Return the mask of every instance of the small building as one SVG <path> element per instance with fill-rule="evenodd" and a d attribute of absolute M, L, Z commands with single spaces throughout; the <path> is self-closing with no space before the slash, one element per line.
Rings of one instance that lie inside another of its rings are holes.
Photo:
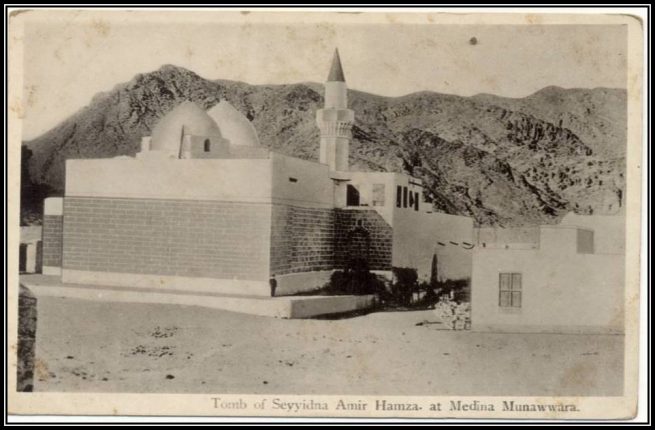
<path fill-rule="evenodd" d="M 61 274 L 64 283 L 123 286 L 247 295 L 268 295 L 270 279 L 275 278 L 280 295 L 323 287 L 335 270 L 343 269 L 351 258 L 364 258 L 370 269 L 389 276 L 393 267 L 415 267 L 422 279 L 429 279 L 433 258 L 437 254 L 441 278 L 468 278 L 471 268 L 471 251 L 461 244 L 472 244 L 473 221 L 467 217 L 436 213 L 424 199 L 421 180 L 400 173 L 352 171 L 349 166 L 349 150 L 355 113 L 347 107 L 347 88 L 339 55 L 336 51 L 325 87 L 325 106 L 315 114 L 320 132 L 319 162 L 312 162 L 276 153 L 261 144 L 251 122 L 224 100 L 207 111 L 190 102 L 180 104 L 162 118 L 150 135 L 142 139 L 141 150 L 135 157 L 67 161 L 64 199 L 47 199 L 44 220 L 44 274 Z"/>
<path fill-rule="evenodd" d="M 20 233 L 19 256 L 19 273 L 38 273 L 42 271 L 42 226 L 20 226 Z"/>
<path fill-rule="evenodd" d="M 625 218 L 621 216 L 582 216 L 570 214 L 563 218 L 560 224 L 508 229 L 476 228 L 476 245 L 473 255 L 471 318 L 473 330 L 515 332 L 584 332 L 619 333 L 623 331 L 624 314 L 625 238 Z"/>

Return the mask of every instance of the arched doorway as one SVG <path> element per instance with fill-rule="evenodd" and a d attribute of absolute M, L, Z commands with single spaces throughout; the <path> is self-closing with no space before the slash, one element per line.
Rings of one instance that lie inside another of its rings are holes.
<path fill-rule="evenodd" d="M 358 225 L 349 231 L 347 239 L 346 268 L 352 270 L 368 270 L 369 266 L 369 257 L 371 240 L 369 231 L 361 225 Z"/>

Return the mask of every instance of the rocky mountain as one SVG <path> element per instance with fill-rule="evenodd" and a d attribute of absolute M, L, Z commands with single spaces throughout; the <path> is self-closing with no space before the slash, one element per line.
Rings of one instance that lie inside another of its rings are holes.
<path fill-rule="evenodd" d="M 569 210 L 585 214 L 613 214 L 622 211 L 625 184 L 626 94 L 624 90 L 598 88 L 590 90 L 549 87 L 523 99 L 511 99 L 488 95 L 465 97 L 429 92 L 419 92 L 396 98 L 383 97 L 358 91 L 349 91 L 350 107 L 357 113 L 350 162 L 356 169 L 407 172 L 424 179 L 426 195 L 438 211 L 473 216 L 480 225 L 522 225 L 555 222 Z M 186 69 L 173 66 L 165 66 L 154 72 L 140 75 L 108 92 L 96 95 L 89 105 L 38 138 L 24 143 L 31 154 L 26 180 L 61 194 L 64 183 L 64 160 L 71 158 L 96 158 L 136 154 L 142 136 L 148 135 L 159 118 L 184 100 L 192 100 L 207 109 L 225 98 L 253 122 L 263 144 L 276 151 L 306 159 L 317 159 L 319 140 L 314 114 L 322 104 L 322 85 L 314 83 L 283 85 L 256 85 L 224 80 L 207 80 Z"/>
<path fill-rule="evenodd" d="M 625 155 L 625 148 L 627 113 L 626 91 L 621 89 L 597 88 L 592 90 L 582 89 L 565 89 L 551 85 L 527 97 L 520 99 L 505 98 L 492 95 L 482 94 L 475 96 L 475 100 L 493 104 L 514 111 L 520 111 L 573 131 L 577 135 L 590 146 L 597 155 L 602 155 L 609 158 L 619 158 Z"/>

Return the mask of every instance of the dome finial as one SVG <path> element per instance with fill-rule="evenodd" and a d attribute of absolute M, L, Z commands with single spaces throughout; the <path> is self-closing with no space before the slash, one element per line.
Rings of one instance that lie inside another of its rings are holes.
<path fill-rule="evenodd" d="M 335 48 L 334 54 L 331 67 L 327 81 L 329 82 L 334 81 L 345 82 L 345 79 L 339 55 L 338 48 Z"/>

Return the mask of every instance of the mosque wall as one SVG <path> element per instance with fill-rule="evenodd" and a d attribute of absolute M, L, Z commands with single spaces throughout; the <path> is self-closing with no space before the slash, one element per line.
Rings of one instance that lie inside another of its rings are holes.
<path fill-rule="evenodd" d="M 345 268 L 350 258 L 366 256 L 371 270 L 387 271 L 391 269 L 392 244 L 392 228 L 378 212 L 372 209 L 340 209 L 296 206 L 280 204 L 274 204 L 272 209 L 271 230 L 270 274 L 276 277 L 279 294 L 288 294 L 320 288 L 328 282 L 332 271 Z"/>
<path fill-rule="evenodd" d="M 391 227 L 374 209 L 334 209 L 312 208 L 275 204 L 272 211 L 271 246 L 271 274 L 280 275 L 292 273 L 331 270 L 345 268 L 349 258 L 367 256 L 370 270 L 391 270 L 391 265 L 393 232 Z"/>
<path fill-rule="evenodd" d="M 66 196 L 76 197 L 168 199 L 271 202 L 271 188 L 272 164 L 270 158 L 258 159 L 194 159 L 138 158 L 123 157 L 111 159 L 71 160 L 66 161 Z"/>
<path fill-rule="evenodd" d="M 391 270 L 392 260 L 393 231 L 391 226 L 387 223 L 380 213 L 373 209 L 348 208 L 336 210 L 335 237 L 335 259 L 337 268 L 345 268 L 351 258 L 366 257 L 370 269 L 384 271 Z"/>
<path fill-rule="evenodd" d="M 437 255 L 438 265 L 438 277 L 444 280 L 470 279 L 472 270 L 473 220 L 469 217 L 421 211 L 415 211 L 408 208 L 397 208 L 394 214 L 393 265 L 397 267 L 411 267 L 417 269 L 420 278 L 426 280 L 430 279 L 433 257 Z"/>
<path fill-rule="evenodd" d="M 65 281 L 76 282 L 81 272 L 99 273 L 96 283 L 103 284 L 102 274 L 106 272 L 168 276 L 268 281 L 269 271 L 270 231 L 270 204 L 157 199 L 66 197 L 64 205 L 64 218 L 63 265 Z"/>
<path fill-rule="evenodd" d="M 334 232 L 335 210 L 326 208 L 315 208 L 303 207 L 280 204 L 274 204 L 272 209 L 271 226 L 271 256 L 270 269 L 271 273 L 276 275 L 301 272 L 332 270 L 335 264 L 334 255 Z"/>
<path fill-rule="evenodd" d="M 42 234 L 43 247 L 42 262 L 42 270 L 45 275 L 57 275 L 61 274 L 63 245 L 63 198 L 46 198 L 44 204 L 44 212 Z"/>
<path fill-rule="evenodd" d="M 43 252 L 43 265 L 51 267 L 61 267 L 62 257 L 63 220 L 63 216 L 45 215 L 43 219 L 43 239 L 44 243 Z"/>
<path fill-rule="evenodd" d="M 333 182 L 329 177 L 328 166 L 271 152 L 271 177 L 272 197 L 275 202 L 281 202 L 297 206 L 328 208 L 334 208 L 334 195 Z"/>

